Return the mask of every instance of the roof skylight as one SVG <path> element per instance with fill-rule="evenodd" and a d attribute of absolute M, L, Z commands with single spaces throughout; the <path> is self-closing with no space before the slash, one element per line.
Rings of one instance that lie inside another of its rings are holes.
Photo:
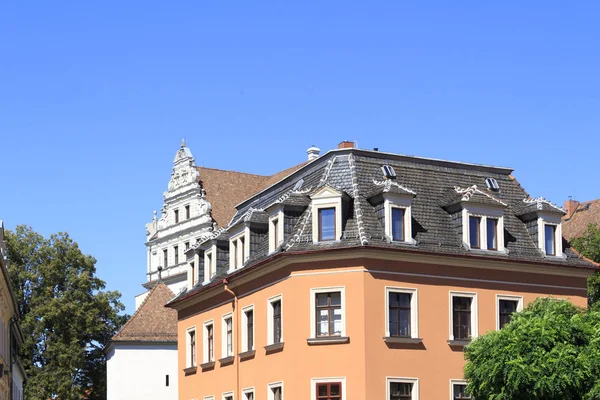
<path fill-rule="evenodd" d="M 485 180 L 488 188 L 489 189 L 493 191 L 499 191 L 500 189 L 500 188 L 497 182 L 494 178 L 488 178 Z"/>
<path fill-rule="evenodd" d="M 388 179 L 394 179 L 396 178 L 396 174 L 392 166 L 388 165 L 385 165 L 381 167 L 384 177 L 386 177 Z"/>

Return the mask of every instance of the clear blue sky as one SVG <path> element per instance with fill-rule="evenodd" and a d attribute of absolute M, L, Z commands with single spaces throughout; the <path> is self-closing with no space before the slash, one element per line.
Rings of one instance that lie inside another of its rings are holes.
<path fill-rule="evenodd" d="M 175 152 L 184 136 L 200 165 L 269 175 L 306 159 L 305 151 L 312 143 L 326 151 L 345 139 L 358 141 L 359 147 L 430 157 L 514 167 L 516 177 L 533 196 L 543 195 L 560 204 L 570 195 L 582 200 L 600 197 L 598 171 L 600 115 L 600 3 L 544 1 L 518 2 L 357 2 L 344 1 L 254 2 L 147 1 L 133 2 L 3 2 L 0 6 L 0 191 L 0 216 L 11 230 L 16 224 L 28 224 L 44 235 L 67 230 L 85 252 L 97 257 L 98 274 L 111 289 L 120 290 L 130 313 L 145 277 L 144 227 L 155 209 L 160 210 Z"/>

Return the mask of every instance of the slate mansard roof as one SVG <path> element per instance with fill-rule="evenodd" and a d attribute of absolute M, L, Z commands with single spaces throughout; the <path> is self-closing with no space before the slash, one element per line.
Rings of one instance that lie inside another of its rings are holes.
<path fill-rule="evenodd" d="M 564 257 L 546 257 L 538 248 L 526 225 L 518 216 L 529 209 L 552 208 L 556 213 L 564 210 L 537 199 L 531 200 L 528 194 L 512 176 L 512 169 L 429 159 L 355 149 L 334 150 L 303 166 L 282 180 L 240 203 L 228 227 L 232 228 L 275 204 L 291 204 L 303 210 L 291 232 L 284 235 L 284 242 L 274 254 L 268 254 L 268 235 L 264 234 L 258 251 L 251 254 L 243 269 L 283 252 L 300 252 L 333 248 L 367 247 L 434 253 L 443 255 L 487 257 L 493 259 L 540 263 L 583 268 L 596 268 L 592 264 L 581 258 L 564 243 Z M 501 236 L 505 242 L 506 252 L 469 251 L 463 244 L 461 235 L 453 222 L 448 206 L 463 201 L 470 201 L 504 208 L 504 231 Z M 348 209 L 343 222 L 341 240 L 335 242 L 313 243 L 310 195 L 327 185 L 348 195 Z M 412 236 L 414 244 L 392 242 L 386 237 L 375 207 L 368 199 L 383 192 L 412 195 Z M 206 237 L 195 248 L 212 239 L 228 239 L 227 227 Z M 386 183 L 382 171 L 382 165 L 393 166 L 397 179 Z M 486 178 L 495 178 L 501 190 L 492 192 L 486 185 Z M 215 282 L 227 275 L 227 268 L 218 268 Z M 200 281 L 190 292 L 202 291 L 203 286 Z M 190 295 L 184 291 L 174 301 Z"/>

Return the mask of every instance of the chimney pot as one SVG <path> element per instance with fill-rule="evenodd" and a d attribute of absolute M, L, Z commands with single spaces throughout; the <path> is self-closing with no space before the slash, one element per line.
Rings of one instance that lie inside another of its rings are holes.
<path fill-rule="evenodd" d="M 351 141 L 343 141 L 339 143 L 338 148 L 338 149 L 351 148 L 355 148 L 355 142 Z"/>
<path fill-rule="evenodd" d="M 307 150 L 308 160 L 310 161 L 315 159 L 319 157 L 320 153 L 320 149 L 316 147 L 313 145 Z"/>

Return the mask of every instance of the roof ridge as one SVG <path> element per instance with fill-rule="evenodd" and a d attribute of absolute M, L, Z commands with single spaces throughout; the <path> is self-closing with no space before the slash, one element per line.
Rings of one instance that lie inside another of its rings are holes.
<path fill-rule="evenodd" d="M 256 174 L 245 172 L 233 170 L 227 170 L 223 169 L 215 168 L 200 166 L 196 166 L 196 168 L 208 169 L 209 170 L 225 172 L 231 172 L 241 174 L 254 176 L 258 177 L 269 178 L 277 173 L 270 175 L 266 175 Z"/>
<path fill-rule="evenodd" d="M 351 152 L 349 155 L 349 166 L 351 175 L 353 192 L 354 200 L 354 206 L 359 236 L 362 245 L 368 245 L 369 241 L 365 233 L 364 224 L 362 216 L 362 209 L 360 204 L 359 195 L 358 179 L 355 170 L 356 166 L 354 160 L 353 154 Z"/>

